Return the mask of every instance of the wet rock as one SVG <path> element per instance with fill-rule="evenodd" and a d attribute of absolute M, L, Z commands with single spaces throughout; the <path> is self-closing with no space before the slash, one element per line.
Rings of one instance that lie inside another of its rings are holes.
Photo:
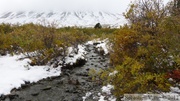
<path fill-rule="evenodd" d="M 89 64 L 86 64 L 86 66 L 89 66 Z"/>
<path fill-rule="evenodd" d="M 3 101 L 11 101 L 10 98 L 7 98 Z"/>
<path fill-rule="evenodd" d="M 101 43 L 99 42 L 94 42 L 93 45 L 97 45 Z"/>
<path fill-rule="evenodd" d="M 21 87 L 23 89 L 29 86 L 27 85 L 29 84 L 22 84 Z"/>
<path fill-rule="evenodd" d="M 86 71 L 89 71 L 91 69 L 87 68 Z"/>
<path fill-rule="evenodd" d="M 46 80 L 52 81 L 54 79 L 52 77 L 48 77 Z"/>
<path fill-rule="evenodd" d="M 109 67 L 106 65 L 104 65 L 104 67 Z"/>
<path fill-rule="evenodd" d="M 66 71 L 66 72 L 61 75 L 65 75 L 70 76 L 71 74 L 71 73 Z"/>
<path fill-rule="evenodd" d="M 52 80 L 60 78 L 62 76 L 54 76 L 50 78 L 52 79 Z"/>
<path fill-rule="evenodd" d="M 77 67 L 79 67 L 85 65 L 86 61 L 85 59 L 78 59 L 75 65 Z"/>
<path fill-rule="evenodd" d="M 7 53 L 5 51 L 1 50 L 0 51 L 0 56 L 5 56 Z"/>
<path fill-rule="evenodd" d="M 30 95 L 35 96 L 39 95 L 39 92 L 35 92 Z"/>
<path fill-rule="evenodd" d="M 69 57 L 74 57 L 74 55 L 73 54 L 69 54 Z"/>
<path fill-rule="evenodd" d="M 73 64 L 64 64 L 61 69 L 73 69 L 74 68 Z"/>
<path fill-rule="evenodd" d="M 25 84 L 30 84 L 30 82 L 29 81 L 25 81 Z"/>
<path fill-rule="evenodd" d="M 86 101 L 98 101 L 98 99 L 96 99 L 96 100 L 92 98 L 93 99 L 88 99 L 87 97 Z"/>
<path fill-rule="evenodd" d="M 41 90 L 49 90 L 53 87 L 49 86 L 46 86 L 46 87 Z"/>
<path fill-rule="evenodd" d="M 84 81 L 80 82 L 80 85 L 85 85 L 86 83 L 87 82 Z"/>
<path fill-rule="evenodd" d="M 82 101 L 82 98 L 80 97 L 75 97 L 77 98 L 73 98 L 72 101 Z"/>
<path fill-rule="evenodd" d="M 69 79 L 68 82 L 68 84 L 77 85 L 79 85 L 80 84 L 78 79 Z"/>
<path fill-rule="evenodd" d="M 77 59 L 76 63 L 72 63 L 66 64 L 60 69 L 72 69 L 76 67 L 80 67 L 84 65 L 85 65 L 86 61 L 86 59 Z"/>
<path fill-rule="evenodd" d="M 6 96 L 2 94 L 0 97 L 0 100 L 5 100 L 6 98 Z"/>
<path fill-rule="evenodd" d="M 104 62 L 107 61 L 103 59 L 99 61 Z"/>
<path fill-rule="evenodd" d="M 103 56 L 105 53 L 104 49 L 102 47 L 98 47 L 100 48 L 97 48 L 98 53 Z"/>
<path fill-rule="evenodd" d="M 58 80 L 56 84 L 61 85 L 59 84 L 64 84 L 64 81 L 62 80 L 59 81 Z"/>
<path fill-rule="evenodd" d="M 73 87 L 69 87 L 71 88 L 67 88 L 65 91 L 65 92 L 70 93 L 77 93 L 76 89 Z"/>
<path fill-rule="evenodd" d="M 15 98 L 16 97 L 20 96 L 14 93 L 11 94 L 8 95 L 8 96 L 11 100 Z"/>
<path fill-rule="evenodd" d="M 84 72 L 80 73 L 76 73 L 77 76 L 83 76 L 87 77 L 88 75 L 88 73 L 87 72 Z M 88 69 L 89 69 L 89 68 L 88 67 Z"/>

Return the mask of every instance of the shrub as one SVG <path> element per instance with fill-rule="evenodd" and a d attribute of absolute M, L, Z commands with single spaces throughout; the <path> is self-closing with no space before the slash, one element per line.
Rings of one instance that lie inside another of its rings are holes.
<path fill-rule="evenodd" d="M 125 27 L 116 31 L 115 32 L 111 37 L 111 39 L 110 39 L 113 46 L 112 49 L 110 56 L 111 58 L 111 62 L 113 65 L 117 65 L 121 63 L 122 63 L 122 62 L 124 59 L 124 55 L 132 57 L 134 57 L 137 51 L 137 43 L 139 39 L 138 38 L 139 36 L 137 32 L 127 27 Z"/>
<path fill-rule="evenodd" d="M 180 70 L 178 68 L 177 70 L 173 70 L 173 71 L 168 73 L 167 76 L 167 78 L 171 78 L 177 82 L 180 82 Z"/>
<path fill-rule="evenodd" d="M 124 62 L 120 65 L 118 65 L 114 68 L 103 72 L 101 76 L 102 79 L 106 81 L 104 82 L 114 85 L 114 89 L 113 92 L 115 96 L 119 99 L 120 98 L 125 94 L 130 93 L 128 94 L 137 93 L 145 93 L 149 92 L 154 93 L 158 93 L 162 91 L 169 91 L 170 84 L 168 80 L 167 78 L 166 80 L 166 73 L 157 73 L 147 72 L 143 70 L 145 65 L 132 58 L 128 57 L 125 57 Z M 111 76 L 108 74 L 113 72 L 114 71 L 118 71 L 115 75 L 111 75 Z"/>
<path fill-rule="evenodd" d="M 1 34 L 0 35 L 0 55 L 6 55 L 7 53 L 7 51 L 11 51 L 11 47 L 12 49 L 11 45 L 12 41 L 11 42 L 11 37 L 9 35 Z"/>
<path fill-rule="evenodd" d="M 176 38 L 170 37 L 170 33 L 160 34 L 154 35 L 147 33 L 138 32 L 138 30 L 128 26 L 124 26 L 115 32 L 111 38 L 112 46 L 112 52 L 110 52 L 110 56 L 111 62 L 114 66 L 114 70 L 118 71 L 118 72 L 115 76 L 109 77 L 109 83 L 113 83 L 111 84 L 114 85 L 115 89 L 114 90 L 114 94 L 118 97 L 119 97 L 125 93 L 145 93 L 149 92 L 154 93 L 158 93 L 164 91 L 169 91 L 170 83 L 166 77 L 166 73 L 178 67 L 175 65 L 177 64 L 173 57 L 175 53 L 174 48 L 169 44 L 174 43 L 175 45 L 174 40 Z"/>
<path fill-rule="evenodd" d="M 5 23 L 1 24 L 0 25 L 0 34 L 6 34 L 12 32 L 14 28 L 12 28 L 14 27 L 9 24 L 3 24 Z"/>

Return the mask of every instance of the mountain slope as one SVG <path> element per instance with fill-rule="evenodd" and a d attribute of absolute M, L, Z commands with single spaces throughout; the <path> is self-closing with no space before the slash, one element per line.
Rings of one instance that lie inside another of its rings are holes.
<path fill-rule="evenodd" d="M 122 20 L 122 15 L 114 13 L 105 12 L 97 11 L 72 11 L 54 12 L 53 11 L 47 12 L 38 12 L 30 11 L 28 12 L 20 11 L 18 12 L 7 12 L 0 14 L 0 23 L 6 23 L 15 24 L 20 23 L 18 24 L 33 23 L 40 23 L 42 24 L 44 20 L 47 22 L 51 23 L 54 22 L 59 25 L 57 26 L 60 27 L 75 26 L 82 27 L 93 27 L 96 23 L 100 23 L 105 26 L 118 27 L 124 23 L 123 18 Z"/>

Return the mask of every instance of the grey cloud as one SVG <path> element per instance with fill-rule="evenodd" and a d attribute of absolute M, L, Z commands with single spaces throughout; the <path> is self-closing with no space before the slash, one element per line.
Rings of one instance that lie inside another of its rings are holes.
<path fill-rule="evenodd" d="M 135 0 L 0 0 L 0 12 L 7 11 L 15 11 L 19 10 L 23 11 L 24 10 L 38 10 L 42 11 L 55 10 L 90 10 L 104 10 L 108 11 L 121 13 L 125 11 L 127 7 L 130 2 Z M 167 1 L 169 0 L 165 0 Z"/>

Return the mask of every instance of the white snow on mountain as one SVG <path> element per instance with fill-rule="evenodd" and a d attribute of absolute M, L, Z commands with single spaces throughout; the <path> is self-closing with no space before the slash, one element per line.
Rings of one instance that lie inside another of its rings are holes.
<path fill-rule="evenodd" d="M 105 27 L 118 27 L 126 22 L 123 17 L 122 14 L 113 13 L 101 11 L 60 11 L 56 12 L 52 11 L 47 12 L 27 11 L 20 11 L 18 12 L 7 12 L 0 14 L 0 23 L 20 24 L 32 23 L 39 24 L 44 24 L 44 22 L 53 23 L 57 24 L 58 25 L 57 27 L 77 26 L 80 27 L 93 27 L 96 23 L 100 23 Z"/>

